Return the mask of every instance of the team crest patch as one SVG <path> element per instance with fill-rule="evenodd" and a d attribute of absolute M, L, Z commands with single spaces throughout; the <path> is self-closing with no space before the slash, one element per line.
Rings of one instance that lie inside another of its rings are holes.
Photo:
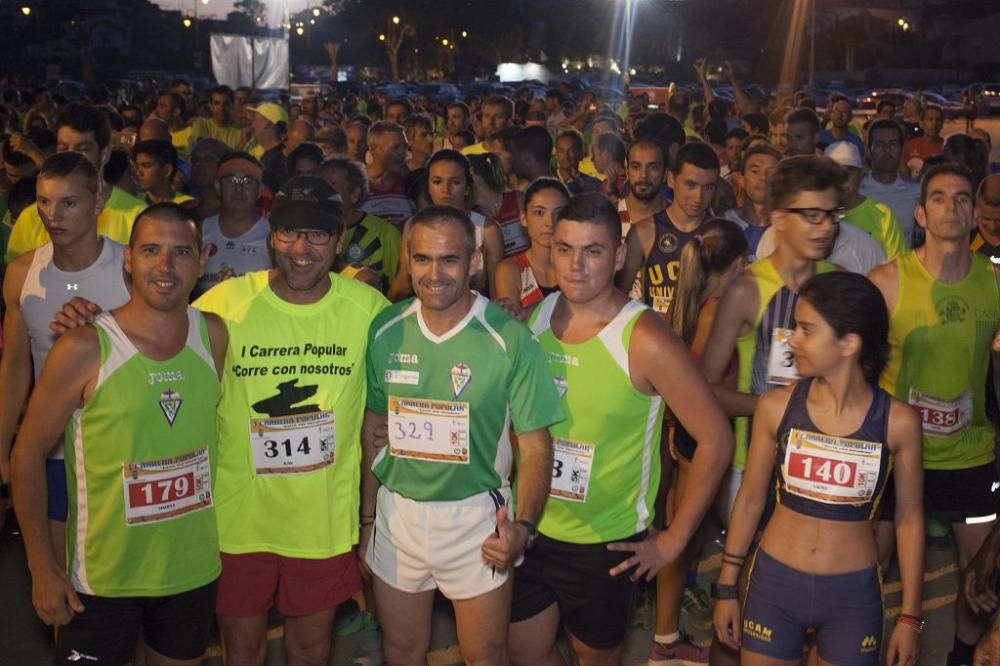
<path fill-rule="evenodd" d="M 467 364 L 459 363 L 452 367 L 450 374 L 454 398 L 457 399 L 464 390 L 471 380 L 471 370 Z"/>
<path fill-rule="evenodd" d="M 364 258 L 364 248 L 360 245 L 355 243 L 348 246 L 346 254 L 349 259 L 353 262 L 357 262 Z"/>
<path fill-rule="evenodd" d="M 568 385 L 565 377 L 561 376 L 556 376 L 553 378 L 560 400 L 564 397 L 567 391 Z"/>
<path fill-rule="evenodd" d="M 177 415 L 182 404 L 182 400 L 180 394 L 173 389 L 167 388 L 161 394 L 159 404 L 166 419 L 171 427 L 174 423 Z"/>
<path fill-rule="evenodd" d="M 661 252 L 666 253 L 672 253 L 676 251 L 678 247 L 678 242 L 676 236 L 670 233 L 664 233 L 658 240 L 658 246 Z"/>

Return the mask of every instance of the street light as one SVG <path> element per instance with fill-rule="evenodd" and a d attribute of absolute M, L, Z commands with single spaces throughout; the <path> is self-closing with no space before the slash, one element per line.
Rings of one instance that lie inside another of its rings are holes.
<path fill-rule="evenodd" d="M 303 35 L 305 31 L 303 27 L 299 25 L 296 29 L 296 33 L 300 36 L 302 36 Z"/>
<path fill-rule="evenodd" d="M 312 13 L 314 17 L 319 17 L 322 11 L 318 8 L 312 8 Z"/>
<path fill-rule="evenodd" d="M 392 18 L 392 22 L 394 25 L 398 25 L 400 22 L 400 18 L 397 16 L 393 16 Z"/>
<path fill-rule="evenodd" d="M 386 36 L 384 33 L 379 35 L 379 40 L 383 42 L 386 40 Z"/>
<path fill-rule="evenodd" d="M 447 47 L 449 44 L 449 40 L 446 38 L 445 38 L 441 40 L 442 45 Z"/>
<path fill-rule="evenodd" d="M 192 19 L 188 17 L 185 17 L 182 22 L 185 28 L 190 28 L 192 25 Z"/>
<path fill-rule="evenodd" d="M 461 35 L 463 38 L 467 38 L 468 36 L 468 32 L 463 30 L 461 33 Z"/>
<path fill-rule="evenodd" d="M 22 13 L 25 17 L 27 17 L 31 15 L 32 9 L 30 6 L 22 6 L 20 9 Z"/>

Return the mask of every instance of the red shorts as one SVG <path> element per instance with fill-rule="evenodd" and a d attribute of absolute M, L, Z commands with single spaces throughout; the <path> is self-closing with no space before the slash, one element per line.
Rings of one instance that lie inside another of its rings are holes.
<path fill-rule="evenodd" d="M 233 617 L 253 617 L 267 613 L 275 604 L 282 615 L 293 617 L 307 616 L 335 607 L 355 595 L 362 588 L 357 559 L 353 551 L 341 555 L 325 559 L 292 558 L 270 553 L 229 554 L 221 552 L 222 572 L 219 582 L 216 611 L 219 615 Z"/>

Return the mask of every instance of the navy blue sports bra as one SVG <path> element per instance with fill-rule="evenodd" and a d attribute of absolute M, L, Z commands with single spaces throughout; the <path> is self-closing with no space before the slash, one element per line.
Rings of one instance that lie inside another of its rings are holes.
<path fill-rule="evenodd" d="M 873 519 L 884 490 L 891 467 L 891 454 L 887 442 L 890 396 L 878 386 L 872 385 L 873 400 L 860 429 L 845 437 L 831 436 L 819 430 L 808 415 L 807 401 L 812 378 L 803 378 L 795 384 L 777 433 L 776 471 L 778 503 L 802 514 L 827 520 L 858 521 Z"/>

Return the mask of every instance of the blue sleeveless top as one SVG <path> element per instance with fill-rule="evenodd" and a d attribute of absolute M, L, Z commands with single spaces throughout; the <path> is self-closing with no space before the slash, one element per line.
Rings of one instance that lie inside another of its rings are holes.
<path fill-rule="evenodd" d="M 828 520 L 853 521 L 872 520 L 882 497 L 891 467 L 891 454 L 887 442 L 890 396 L 877 386 L 872 385 L 873 399 L 863 422 L 857 431 L 845 437 L 828 435 L 817 428 L 808 414 L 807 399 L 812 382 L 812 378 L 804 378 L 796 382 L 777 432 L 776 471 L 777 502 L 801 514 Z"/>

